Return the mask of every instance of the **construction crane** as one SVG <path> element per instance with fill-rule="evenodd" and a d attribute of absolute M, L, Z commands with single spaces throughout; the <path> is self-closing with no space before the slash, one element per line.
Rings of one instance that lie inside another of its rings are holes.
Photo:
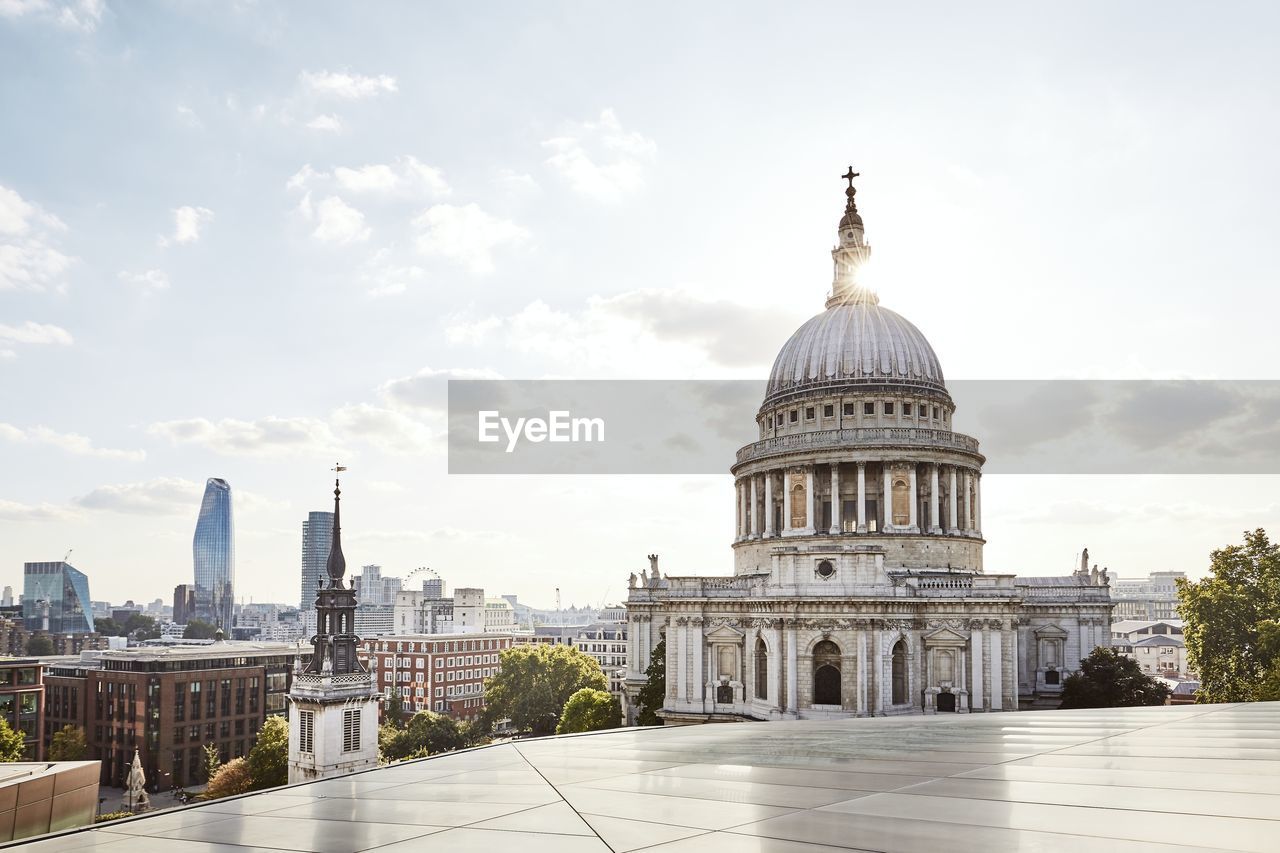
<path fill-rule="evenodd" d="M 74 549 L 70 547 L 64 555 L 63 562 L 67 562 Z"/>

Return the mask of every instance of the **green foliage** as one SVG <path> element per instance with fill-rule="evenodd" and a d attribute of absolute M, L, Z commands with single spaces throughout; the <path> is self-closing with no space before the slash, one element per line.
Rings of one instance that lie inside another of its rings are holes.
<path fill-rule="evenodd" d="M 247 758 L 252 790 L 258 790 L 288 784 L 288 748 L 289 732 L 287 719 L 282 716 L 273 715 L 267 717 L 263 726 L 259 732 Z"/>
<path fill-rule="evenodd" d="M 210 779 L 205 791 L 199 798 L 208 800 L 241 794 L 251 790 L 252 779 L 247 760 L 242 757 L 237 757 L 218 768 Z"/>
<path fill-rule="evenodd" d="M 51 638 L 45 634 L 34 634 L 28 640 L 26 654 L 32 656 L 46 656 L 55 654 L 55 647 Z"/>
<path fill-rule="evenodd" d="M 25 740 L 22 732 L 12 729 L 4 719 L 0 718 L 0 763 L 17 762 L 24 760 Z"/>
<path fill-rule="evenodd" d="M 415 713 L 402 730 L 389 723 L 384 723 L 379 729 L 379 748 L 381 758 L 387 762 L 457 750 L 469 745 L 467 729 L 451 717 L 428 711 Z"/>
<path fill-rule="evenodd" d="M 663 707 L 667 689 L 665 665 L 666 664 L 665 639 L 659 642 L 652 652 L 650 663 L 646 671 L 647 682 L 637 696 L 638 711 L 636 723 L 641 726 L 661 725 L 664 721 L 655 713 Z"/>
<path fill-rule="evenodd" d="M 486 704 L 491 710 L 490 719 L 509 718 L 518 730 L 538 734 L 551 734 L 559 720 L 565 704 L 574 693 L 583 688 L 607 690 L 607 681 L 597 661 L 586 653 L 567 645 L 539 645 L 521 645 L 504 651 L 500 655 L 501 670 L 486 683 Z"/>
<path fill-rule="evenodd" d="M 215 625 L 207 621 L 200 619 L 191 619 L 184 629 L 183 639 L 213 639 L 217 630 Z"/>
<path fill-rule="evenodd" d="M 608 692 L 589 688 L 584 688 L 575 692 L 566 703 L 556 730 L 556 734 L 564 734 L 595 731 L 616 728 L 621 724 L 621 712 L 618 700 Z"/>
<path fill-rule="evenodd" d="M 96 816 L 94 820 L 94 824 L 102 823 L 129 817 L 133 817 L 135 813 L 125 810 L 113 812 L 105 813 Z"/>
<path fill-rule="evenodd" d="M 124 636 L 126 633 L 123 626 L 112 617 L 95 617 L 94 622 L 95 631 L 102 636 Z"/>
<path fill-rule="evenodd" d="M 1200 674 L 1201 686 L 1197 699 L 1203 702 L 1232 702 L 1260 700 L 1265 682 L 1280 661 L 1280 638 L 1267 633 L 1267 624 L 1280 619 L 1280 547 L 1270 542 L 1263 528 L 1244 533 L 1244 543 L 1217 550 L 1211 554 L 1211 575 L 1197 582 L 1178 579 L 1179 613 L 1185 621 L 1184 636 L 1190 666 Z"/>
<path fill-rule="evenodd" d="M 87 754 L 87 744 L 84 730 L 74 725 L 68 724 L 53 734 L 46 758 L 51 761 L 74 761 L 83 760 Z"/>
<path fill-rule="evenodd" d="M 403 698 L 397 691 L 391 697 L 386 700 L 384 708 L 384 715 L 386 722 L 394 726 L 398 729 L 402 729 L 405 724 L 405 714 Z"/>
<path fill-rule="evenodd" d="M 133 613 L 123 627 L 122 635 L 132 636 L 140 640 L 159 638 L 161 632 L 153 617 L 139 613 Z"/>
<path fill-rule="evenodd" d="M 1143 673 L 1137 661 L 1119 654 L 1111 647 L 1097 647 L 1090 655 L 1081 661 L 1081 671 L 1068 677 L 1064 682 L 1062 708 L 1102 708 L 1164 705 L 1170 691 L 1162 682 Z"/>
<path fill-rule="evenodd" d="M 214 777 L 221 765 L 219 749 L 215 744 L 210 743 L 203 746 L 203 776 L 206 782 L 210 782 Z"/>

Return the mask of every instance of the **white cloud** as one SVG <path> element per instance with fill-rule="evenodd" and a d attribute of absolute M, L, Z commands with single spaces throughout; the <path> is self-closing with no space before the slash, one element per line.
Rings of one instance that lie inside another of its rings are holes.
<path fill-rule="evenodd" d="M 443 433 L 436 433 L 420 422 L 401 412 L 362 403 L 342 407 L 333 413 L 332 420 L 333 426 L 349 438 L 355 438 L 388 452 L 402 454 L 418 454 L 441 448 L 444 440 Z"/>
<path fill-rule="evenodd" d="M 530 193 L 538 191 L 540 187 L 531 174 L 517 172 L 508 168 L 500 168 L 494 173 L 493 182 L 500 188 L 512 193 Z"/>
<path fill-rule="evenodd" d="M 23 199 L 19 193 L 0 185 L 0 290 L 43 290 L 58 279 L 71 265 L 72 259 L 55 248 L 52 243 L 54 232 L 66 231 L 66 226 L 55 216 L 44 211 L 37 205 Z"/>
<path fill-rule="evenodd" d="M 657 146 L 654 141 L 636 132 L 625 132 L 612 109 L 604 109 L 598 121 L 572 125 L 565 134 L 544 141 L 543 146 L 551 153 L 546 163 L 563 177 L 576 192 L 603 202 L 615 202 L 643 187 L 646 169 L 656 161 Z"/>
<path fill-rule="evenodd" d="M 346 71 L 325 71 L 315 72 L 303 71 L 299 77 L 304 86 L 317 95 L 335 97 L 349 100 L 366 98 L 397 91 L 397 83 L 395 78 L 388 75 L 367 76 Z"/>
<path fill-rule="evenodd" d="M 439 169 L 422 162 L 412 155 L 404 155 L 387 164 L 368 164 L 357 167 L 336 166 L 332 173 L 316 171 L 310 164 L 306 164 L 286 182 L 286 189 L 309 189 L 324 184 L 335 184 L 339 189 L 355 193 L 388 196 L 441 198 L 450 195 L 452 190 Z"/>
<path fill-rule="evenodd" d="M 170 284 L 167 274 L 163 271 L 158 269 L 153 269 L 138 273 L 131 273 L 123 270 L 118 273 L 118 280 L 139 288 L 146 292 L 168 289 Z"/>
<path fill-rule="evenodd" d="M 93 32 L 101 21 L 105 7 L 104 0 L 63 0 L 59 3 L 52 0 L 0 0 L 0 17 L 15 19 L 29 15 L 31 19 L 54 23 L 65 28 L 88 32 Z"/>
<path fill-rule="evenodd" d="M 338 196 L 329 196 L 313 206 L 308 192 L 299 203 L 299 210 L 305 219 L 316 221 L 316 227 L 312 233 L 313 237 L 324 242 L 343 244 L 367 240 L 372 230 L 366 225 L 363 213 L 347 204 Z"/>
<path fill-rule="evenodd" d="M 73 497 L 72 504 L 85 509 L 111 511 L 131 514 L 160 515 L 190 514 L 194 517 L 198 510 L 203 488 L 202 484 L 179 478 L 157 478 L 143 482 L 101 486 L 82 496 Z"/>
<path fill-rule="evenodd" d="M 149 434 L 167 439 L 175 444 L 190 444 L 202 446 L 219 453 L 233 455 L 274 455 L 280 453 L 315 454 L 330 456 L 343 450 L 338 439 L 323 420 L 303 417 L 285 418 L 269 416 L 253 421 L 225 418 L 215 422 L 204 418 L 196 418 L 155 423 L 148 428 Z"/>
<path fill-rule="evenodd" d="M 74 342 L 71 334 L 61 327 L 50 324 L 42 324 L 27 320 L 22 326 L 11 326 L 0 323 L 0 341 L 22 344 L 45 345 L 70 345 Z"/>
<path fill-rule="evenodd" d="M 43 444 L 59 448 L 72 454 L 130 461 L 141 461 L 145 459 L 145 450 L 125 450 L 95 447 L 89 438 L 75 433 L 61 433 L 44 426 L 36 426 L 23 429 L 0 421 L 0 439 L 16 443 Z"/>
<path fill-rule="evenodd" d="M 391 249 L 384 248 L 377 251 L 365 264 L 360 274 L 360 279 L 368 294 L 375 297 L 397 295 L 406 291 L 409 285 L 423 279 L 426 273 L 423 268 L 413 264 L 405 265 L 397 264 L 391 260 Z"/>
<path fill-rule="evenodd" d="M 387 381 L 378 390 L 385 399 L 397 405 L 443 411 L 447 408 L 447 382 L 451 379 L 501 379 L 501 374 L 489 369 L 436 369 L 425 367 L 411 375 Z"/>
<path fill-rule="evenodd" d="M 322 114 L 316 116 L 306 123 L 306 127 L 313 130 L 337 133 L 343 131 L 343 124 L 341 120 L 337 115 L 331 114 Z"/>
<path fill-rule="evenodd" d="M 496 248 L 517 246 L 526 242 L 530 236 L 527 230 L 511 221 L 499 218 L 487 213 L 474 203 L 463 206 L 444 204 L 434 205 L 421 213 L 412 223 L 420 231 L 415 241 L 418 250 L 425 255 L 442 257 L 466 267 L 471 273 L 482 274 L 494 270 L 493 255 Z"/>
<path fill-rule="evenodd" d="M 168 239 L 162 238 L 161 245 L 167 245 L 169 241 L 179 244 L 186 244 L 195 242 L 199 239 L 201 228 L 215 217 L 213 211 L 203 207 L 183 206 L 172 210 L 175 222 L 173 236 Z"/>
<path fill-rule="evenodd" d="M 0 499 L 0 521 L 30 522 L 52 520 L 64 520 L 73 515 L 66 508 L 46 503 L 35 505 L 19 503 Z"/>
<path fill-rule="evenodd" d="M 204 123 L 197 113 L 189 107 L 185 105 L 177 105 L 176 111 L 182 123 L 191 128 L 196 129 L 203 129 Z"/>

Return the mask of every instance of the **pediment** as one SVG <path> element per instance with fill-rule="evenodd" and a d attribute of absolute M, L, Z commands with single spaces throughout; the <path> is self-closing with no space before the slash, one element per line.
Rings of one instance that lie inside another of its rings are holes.
<path fill-rule="evenodd" d="M 969 637 L 959 633 L 947 627 L 943 627 L 923 636 L 926 645 L 962 645 L 968 641 Z"/>
<path fill-rule="evenodd" d="M 1051 639 L 1055 638 L 1060 639 L 1064 639 L 1068 637 L 1068 632 L 1056 624 L 1052 624 L 1035 628 L 1033 632 L 1038 639 Z"/>
<path fill-rule="evenodd" d="M 712 631 L 706 633 L 705 638 L 710 641 L 716 642 L 733 643 L 741 643 L 745 636 L 744 632 L 736 629 L 727 624 L 724 624 L 719 626 Z"/>

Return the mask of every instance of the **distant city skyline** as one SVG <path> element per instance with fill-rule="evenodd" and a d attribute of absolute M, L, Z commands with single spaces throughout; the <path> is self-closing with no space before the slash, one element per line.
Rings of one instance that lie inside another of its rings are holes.
<path fill-rule="evenodd" d="M 23 563 L 72 556 L 101 600 L 150 600 L 191 579 L 192 522 L 209 476 L 235 485 L 237 600 L 299 602 L 299 532 L 335 458 L 344 460 L 348 559 L 398 577 L 427 564 L 450 580 L 543 603 L 616 601 L 652 552 L 671 575 L 731 573 L 732 476 L 670 477 L 449 477 L 445 457 L 445 379 L 460 378 L 765 378 L 779 346 L 820 305 L 831 281 L 831 225 L 841 208 L 839 176 L 852 162 L 875 259 L 868 282 L 931 341 L 951 380 L 997 378 L 1272 378 L 1280 291 L 1271 286 L 1280 139 L 1280 62 L 1271 37 L 1280 9 L 1124 6 L 916 8 L 749 4 L 682 9 L 678 26 L 648 7 L 511 4 L 488 16 L 432 5 L 98 3 L 93 14 L 58 15 L 65 3 L 0 3 L 0 109 L 13 118 L 0 138 L 0 556 L 0 582 L 20 588 Z M 986 571 L 1032 576 L 1067 572 L 1084 545 L 1115 576 L 1207 571 L 1210 552 L 1280 518 L 1280 477 L 990 476 L 982 481 Z M 1156 419 L 1170 453 L 1199 434 L 1201 413 L 1164 412 Z"/>

